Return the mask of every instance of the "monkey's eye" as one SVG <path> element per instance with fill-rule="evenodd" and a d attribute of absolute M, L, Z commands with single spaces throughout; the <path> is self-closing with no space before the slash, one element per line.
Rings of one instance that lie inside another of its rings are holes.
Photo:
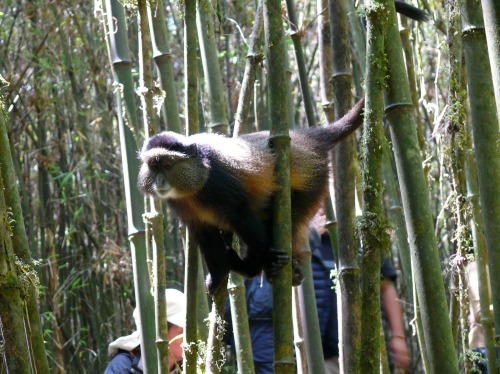
<path fill-rule="evenodd" d="M 148 165 L 150 169 L 155 171 L 158 170 L 158 169 L 160 165 L 160 161 L 159 157 L 154 157 L 156 158 L 153 158 L 148 161 Z"/>
<path fill-rule="evenodd" d="M 174 162 L 172 159 L 164 157 L 163 158 L 159 157 L 154 157 L 156 158 L 151 159 L 148 164 L 150 169 L 151 169 L 155 171 L 162 169 L 162 170 L 171 168 L 173 166 Z"/>
<path fill-rule="evenodd" d="M 160 164 L 163 169 L 170 169 L 174 164 L 174 160 L 167 158 L 163 158 L 165 159 L 160 160 Z"/>

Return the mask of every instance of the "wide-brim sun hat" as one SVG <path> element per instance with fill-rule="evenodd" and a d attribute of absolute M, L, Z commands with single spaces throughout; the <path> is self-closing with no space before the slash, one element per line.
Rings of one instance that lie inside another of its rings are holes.
<path fill-rule="evenodd" d="M 165 291 L 167 318 L 167 322 L 178 326 L 184 328 L 185 324 L 186 304 L 185 296 L 182 292 L 175 289 L 166 289 Z M 108 349 L 108 354 L 113 355 L 117 353 L 119 349 L 131 351 L 141 344 L 141 333 L 142 329 L 140 321 L 138 307 L 133 311 L 133 315 L 137 328 L 132 334 L 121 337 L 109 344 Z"/>

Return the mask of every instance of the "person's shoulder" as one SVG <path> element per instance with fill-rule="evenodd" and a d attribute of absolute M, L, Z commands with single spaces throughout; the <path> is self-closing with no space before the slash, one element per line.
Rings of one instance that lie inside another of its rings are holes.
<path fill-rule="evenodd" d="M 133 358 L 131 354 L 127 352 L 119 352 L 112 358 L 105 370 L 104 374 L 127 374 L 129 373 L 133 363 Z"/>
<path fill-rule="evenodd" d="M 397 272 L 389 258 L 383 258 L 382 260 L 381 273 L 383 279 L 392 280 L 390 281 L 396 282 L 397 278 Z"/>

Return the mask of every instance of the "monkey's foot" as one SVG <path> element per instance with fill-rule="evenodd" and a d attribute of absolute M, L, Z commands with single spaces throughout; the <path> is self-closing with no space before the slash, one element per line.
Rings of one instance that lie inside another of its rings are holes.
<path fill-rule="evenodd" d="M 205 283 L 206 290 L 209 295 L 213 296 L 220 287 L 227 287 L 228 276 L 227 275 L 224 277 L 220 278 L 220 277 L 216 278 L 212 277 L 211 273 L 209 273 L 206 278 Z"/>
<path fill-rule="evenodd" d="M 293 258 L 292 259 L 292 286 L 299 286 L 302 282 L 304 280 L 304 276 L 301 264 L 300 263 L 297 259 Z"/>

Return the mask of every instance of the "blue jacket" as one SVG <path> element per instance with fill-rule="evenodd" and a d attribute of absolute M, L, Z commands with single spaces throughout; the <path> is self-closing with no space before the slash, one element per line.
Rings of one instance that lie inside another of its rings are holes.
<path fill-rule="evenodd" d="M 323 235 L 321 238 L 310 235 L 310 243 L 312 254 L 311 262 L 316 300 L 319 324 L 322 340 L 323 352 L 325 359 L 339 355 L 338 343 L 339 341 L 339 334 L 337 312 L 337 300 L 333 281 L 331 277 L 332 270 L 335 269 L 335 262 L 330 242 L 329 235 Z"/>
<path fill-rule="evenodd" d="M 335 262 L 329 236 L 324 234 L 321 238 L 317 232 L 312 231 L 309 236 L 312 255 L 311 261 L 320 330 L 322 339 L 323 351 L 325 359 L 339 355 L 339 336 L 337 309 L 337 300 L 333 281 L 331 277 L 331 272 L 335 267 Z M 273 359 L 274 353 L 273 348 L 272 303 L 272 285 L 263 277 L 258 276 L 252 279 L 245 280 L 247 309 L 255 369 L 256 374 L 273 374 Z M 395 280 L 396 273 L 389 260 L 384 260 L 381 271 L 383 278 Z M 234 346 L 229 305 L 226 309 L 226 320 L 228 324 L 226 339 L 230 345 Z"/>

